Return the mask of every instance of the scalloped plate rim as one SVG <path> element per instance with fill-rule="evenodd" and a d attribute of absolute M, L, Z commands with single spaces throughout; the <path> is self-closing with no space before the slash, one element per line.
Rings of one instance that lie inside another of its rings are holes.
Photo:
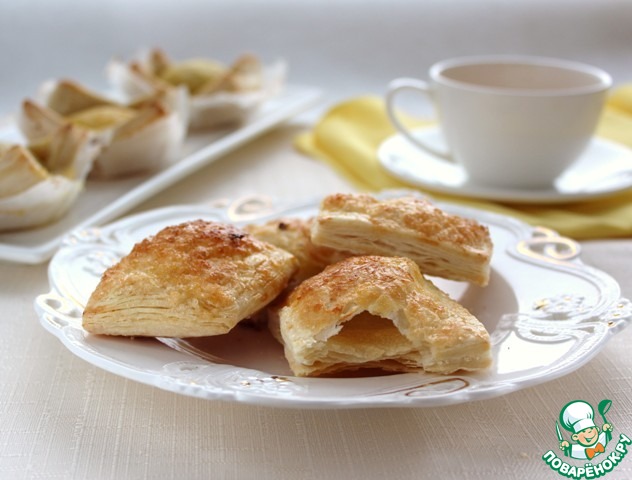
<path fill-rule="evenodd" d="M 456 404 L 499 396 L 561 377 L 585 365 L 602 349 L 610 338 L 628 324 L 629 318 L 625 319 L 617 329 L 607 329 L 590 350 L 573 364 L 565 364 L 560 368 L 554 368 L 545 375 L 527 375 L 516 380 L 505 379 L 495 383 L 482 383 L 471 388 L 446 393 L 414 398 L 403 395 L 350 397 L 339 397 L 333 392 L 328 396 L 311 397 L 298 395 L 292 396 L 281 395 L 274 391 L 218 386 L 206 384 L 197 384 L 187 377 L 180 379 L 155 370 L 149 371 L 85 348 L 69 337 L 65 330 L 75 328 L 69 325 L 61 328 L 51 323 L 45 316 L 58 314 L 45 305 L 46 294 L 36 297 L 35 307 L 43 327 L 58 338 L 74 354 L 86 361 L 111 373 L 168 391 L 199 398 L 278 407 L 305 408 L 429 407 Z M 211 208 L 201 205 L 178 205 L 152 210 L 126 217 L 100 229 L 101 235 L 137 225 L 144 220 L 148 222 L 167 219 L 184 214 L 207 214 L 211 216 L 226 214 L 223 208 Z M 500 214 L 439 202 L 443 206 L 472 215 L 500 222 L 507 228 L 511 229 L 518 240 L 533 233 L 534 229 L 520 221 Z M 571 269 L 589 277 L 594 275 L 610 289 L 610 295 L 619 298 L 618 284 L 609 275 L 578 262 L 573 262 Z M 277 216 L 288 210 L 292 211 L 313 207 L 315 202 L 310 201 L 297 204 L 286 204 L 280 209 L 257 216 L 257 221 Z M 231 367 L 224 364 L 214 364 L 179 351 L 182 355 L 182 362 L 204 369 Z M 58 257 L 62 252 L 76 247 L 65 243 L 49 264 L 49 279 L 53 293 L 58 294 L 53 279 Z M 232 367 L 235 371 L 259 373 L 271 379 L 274 375 L 244 367 Z M 289 381 L 298 385 L 321 380 L 295 378 Z M 472 375 L 440 377 L 448 379 L 472 379 Z M 255 381 L 264 381 L 255 375 Z M 74 329 L 83 334 L 83 329 Z M 564 270 L 562 265 L 555 268 Z M 415 374 L 400 374 L 406 376 Z"/>

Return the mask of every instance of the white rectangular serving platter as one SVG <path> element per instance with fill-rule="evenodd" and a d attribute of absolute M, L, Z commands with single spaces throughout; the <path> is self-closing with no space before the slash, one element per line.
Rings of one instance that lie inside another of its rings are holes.
<path fill-rule="evenodd" d="M 287 120 L 315 105 L 321 97 L 321 93 L 317 88 L 289 85 L 276 97 L 266 102 L 248 122 L 236 128 L 189 134 L 183 146 L 181 159 L 161 171 L 117 180 L 99 181 L 88 181 L 83 191 L 67 215 L 55 223 L 40 228 L 14 232 L 0 233 L 0 260 L 29 264 L 41 263 L 50 259 L 65 235 L 76 228 L 100 225 L 119 216 L 195 171 L 270 130 Z M 23 141 L 17 127 L 13 122 L 5 122 L 0 128 L 0 142 L 13 141 Z"/>

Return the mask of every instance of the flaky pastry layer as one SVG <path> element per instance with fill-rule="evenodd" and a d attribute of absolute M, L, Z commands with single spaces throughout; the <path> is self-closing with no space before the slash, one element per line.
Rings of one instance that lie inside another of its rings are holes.
<path fill-rule="evenodd" d="M 312 227 L 311 238 L 315 245 L 337 249 L 344 249 L 358 255 L 374 255 L 401 256 L 413 259 L 426 274 L 459 281 L 467 281 L 484 287 L 489 281 L 492 244 L 488 228 L 474 220 L 447 213 L 426 200 L 412 196 L 383 200 L 379 200 L 367 194 L 335 194 L 326 197 L 321 204 L 319 212 Z"/>
<path fill-rule="evenodd" d="M 83 326 L 88 332 L 112 335 L 181 337 L 196 337 L 227 333 L 240 321 L 262 309 L 284 289 L 297 267 L 297 261 L 290 253 L 262 241 L 231 225 L 198 220 L 167 227 L 155 235 L 136 244 L 130 253 L 106 271 L 88 301 L 83 314 Z"/>
<path fill-rule="evenodd" d="M 284 344 L 286 357 L 294 373 L 299 376 L 314 376 L 367 367 L 378 367 L 394 371 L 408 371 L 421 370 L 446 374 L 459 370 L 477 370 L 490 366 L 491 358 L 489 336 L 482 323 L 463 307 L 427 280 L 413 261 L 402 257 L 359 256 L 349 258 L 328 267 L 322 272 L 306 280 L 291 293 L 278 313 L 278 325 L 271 324 L 272 333 Z"/>

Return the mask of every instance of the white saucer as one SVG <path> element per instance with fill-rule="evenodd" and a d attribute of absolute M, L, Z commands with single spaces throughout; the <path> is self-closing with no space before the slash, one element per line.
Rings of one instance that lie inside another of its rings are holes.
<path fill-rule="evenodd" d="M 469 181 L 467 174 L 461 166 L 447 162 L 420 150 L 399 134 L 390 137 L 381 144 L 377 152 L 380 163 L 390 174 L 409 184 L 420 186 L 432 191 L 476 198 L 517 203 L 561 203 L 598 198 L 632 188 L 632 150 L 617 143 L 595 137 L 580 158 L 561 176 L 557 180 L 552 188 L 540 190 L 526 190 L 495 187 L 475 184 Z M 425 142 L 435 146 L 440 150 L 446 150 L 439 128 L 432 127 L 414 131 L 413 134 Z"/>

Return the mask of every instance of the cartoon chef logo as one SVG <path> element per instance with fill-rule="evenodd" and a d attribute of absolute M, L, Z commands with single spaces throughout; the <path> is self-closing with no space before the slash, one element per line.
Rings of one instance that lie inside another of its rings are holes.
<path fill-rule="evenodd" d="M 562 408 L 556 428 L 560 448 L 565 455 L 575 459 L 586 460 L 591 460 L 604 452 L 608 443 L 612 438 L 612 424 L 607 422 L 605 415 L 612 403 L 609 399 L 599 403 L 597 410 L 603 421 L 601 429 L 595 424 L 595 411 L 589 403 L 580 400 L 576 400 L 569 403 Z M 559 427 L 560 423 L 571 435 L 572 443 L 564 439 Z"/>
<path fill-rule="evenodd" d="M 551 449 L 542 455 L 542 460 L 552 469 L 564 477 L 575 480 L 598 478 L 611 472 L 624 460 L 632 444 L 632 439 L 623 433 L 619 433 L 619 438 L 613 441 L 613 425 L 607 421 L 605 416 L 613 402 L 607 399 L 601 401 L 597 407 L 597 417 L 594 409 L 588 402 L 581 400 L 574 400 L 565 405 L 560 412 L 559 419 L 556 423 L 556 430 L 559 448 L 564 454 L 559 456 Z M 570 440 L 565 439 L 561 427 L 570 433 Z M 580 462 L 568 462 L 563 459 L 564 455 Z M 601 429 L 597 424 L 601 424 Z"/>

